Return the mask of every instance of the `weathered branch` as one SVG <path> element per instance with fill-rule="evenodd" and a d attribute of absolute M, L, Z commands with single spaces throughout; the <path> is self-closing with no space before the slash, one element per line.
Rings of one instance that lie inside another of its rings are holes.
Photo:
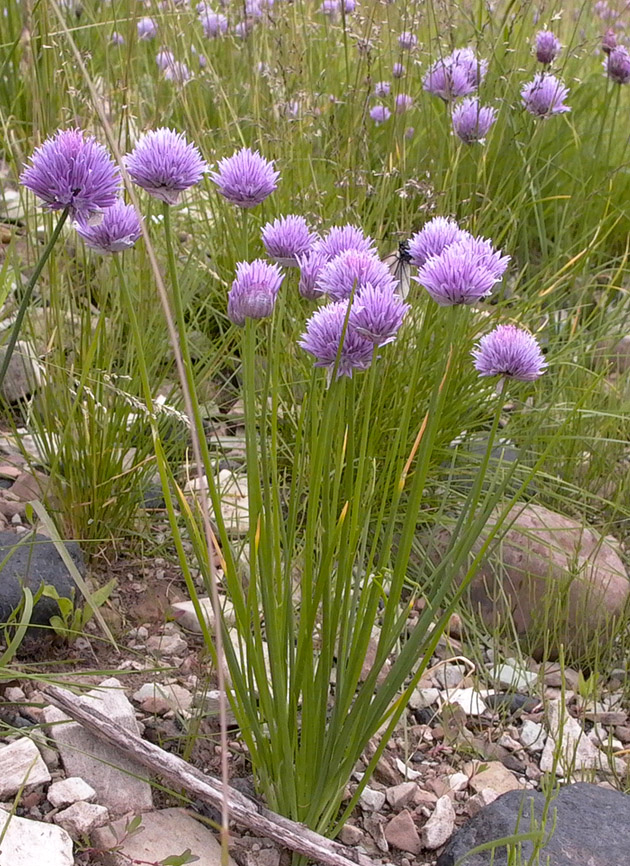
<path fill-rule="evenodd" d="M 175 786 L 184 789 L 202 801 L 220 809 L 223 802 L 223 793 L 220 781 L 199 771 L 177 756 L 169 753 L 116 724 L 97 710 L 80 696 L 50 684 L 43 690 L 51 703 L 85 727 L 95 736 L 113 745 L 126 755 Z M 370 859 L 299 824 L 269 810 L 230 787 L 228 801 L 230 816 L 233 821 L 292 850 L 326 866 L 370 866 Z"/>

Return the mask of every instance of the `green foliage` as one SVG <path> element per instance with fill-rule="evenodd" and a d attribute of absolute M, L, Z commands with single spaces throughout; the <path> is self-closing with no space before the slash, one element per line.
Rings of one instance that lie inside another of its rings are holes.
<path fill-rule="evenodd" d="M 60 597 L 54 586 L 45 585 L 42 592 L 42 596 L 56 600 L 60 611 L 60 616 L 55 615 L 50 618 L 50 625 L 58 636 L 70 641 L 81 635 L 87 624 L 94 615 L 94 609 L 100 608 L 109 598 L 117 583 L 116 579 L 113 579 L 90 594 L 90 603 L 77 606 L 74 598 Z"/>

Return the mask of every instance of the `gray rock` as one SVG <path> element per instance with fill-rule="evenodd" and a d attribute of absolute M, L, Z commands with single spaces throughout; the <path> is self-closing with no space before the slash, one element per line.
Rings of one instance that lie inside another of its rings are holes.
<path fill-rule="evenodd" d="M 540 851 L 540 862 L 555 866 L 630 866 L 630 795 L 588 783 L 579 783 L 561 788 L 548 813 L 545 830 L 548 835 L 554 827 L 554 833 Z M 531 831 L 531 813 L 540 826 L 546 797 L 538 791 L 513 791 L 500 796 L 457 831 L 437 861 L 437 866 L 452 866 L 475 847 L 513 834 L 519 830 L 524 833 Z M 504 845 L 493 850 L 489 850 L 467 857 L 463 863 L 467 866 L 508 866 L 508 854 Z M 524 864 L 533 856 L 533 842 L 525 841 L 521 843 L 521 860 Z"/>
<path fill-rule="evenodd" d="M 193 601 L 175 602 L 172 606 L 177 623 L 184 628 L 197 633 L 201 633 L 202 629 L 198 618 L 195 609 Z M 213 631 L 215 627 L 215 618 L 210 597 L 200 597 L 198 600 L 202 614 L 210 631 Z M 220 601 L 225 621 L 229 625 L 235 624 L 235 614 L 233 605 L 228 599 L 221 597 Z"/>
<path fill-rule="evenodd" d="M 66 831 L 61 828 L 45 823 L 22 818 L 0 811 L 0 834 L 2 834 L 2 845 L 0 851 L 0 866 L 33 866 L 33 864 L 45 864 L 45 866 L 73 866 L 74 862 L 72 840 Z"/>
<path fill-rule="evenodd" d="M 367 786 L 362 792 L 359 798 L 359 803 L 362 809 L 366 811 L 381 811 L 386 801 L 386 794 Z"/>
<path fill-rule="evenodd" d="M 453 833 L 456 817 L 454 807 L 451 799 L 447 794 L 438 799 L 433 813 L 422 829 L 422 840 L 425 847 L 430 850 L 435 850 L 445 844 Z"/>
<path fill-rule="evenodd" d="M 53 807 L 58 808 L 64 808 L 73 804 L 79 801 L 84 801 L 88 802 L 96 799 L 96 791 L 82 779 L 77 777 L 70 777 L 65 779 L 55 782 L 50 786 L 47 792 L 47 798 Z"/>
<path fill-rule="evenodd" d="M 142 815 L 142 827 L 138 833 L 125 838 L 125 828 L 126 820 L 121 820 L 112 825 L 95 830 L 92 836 L 92 842 L 96 847 L 107 850 L 116 847 L 123 840 L 119 852 L 111 851 L 103 855 L 102 862 L 108 866 L 129 866 L 130 861 L 157 862 L 172 856 L 182 854 L 187 848 L 198 858 L 196 866 L 221 866 L 221 847 L 211 831 L 180 808 L 170 808 Z M 234 861 L 229 857 L 229 866 L 235 866 Z"/>
<path fill-rule="evenodd" d="M 26 789 L 51 781 L 51 777 L 47 767 L 43 760 L 37 747 L 30 739 L 20 738 L 12 743 L 0 748 L 0 800 L 6 800 L 16 794 L 24 784 Z"/>
<path fill-rule="evenodd" d="M 34 349 L 28 342 L 18 340 L 9 363 L 5 378 L 0 392 L 7 402 L 12 403 L 25 399 L 31 395 L 41 381 L 40 366 Z M 0 364 L 4 362 L 5 350 L 0 348 Z"/>
<path fill-rule="evenodd" d="M 546 738 L 546 734 L 541 724 L 530 720 L 524 720 L 522 726 L 519 737 L 521 744 L 531 752 L 537 752 L 542 751 L 545 745 Z"/>
<path fill-rule="evenodd" d="M 71 598 L 76 588 L 73 580 L 50 538 L 40 534 L 19 537 L 12 532 L 2 531 L 0 535 L 0 560 L 3 564 L 0 574 L 0 621 L 6 621 L 22 599 L 22 586 L 26 586 L 34 593 L 44 584 L 54 586 L 60 596 Z M 35 624 L 47 624 L 51 616 L 58 615 L 59 611 L 57 603 L 54 599 L 40 598 L 33 610 L 31 622 Z M 65 546 L 82 576 L 85 571 L 82 552 L 75 542 L 65 542 Z"/>
<path fill-rule="evenodd" d="M 507 662 L 493 669 L 491 673 L 493 680 L 501 686 L 513 689 L 519 692 L 527 692 L 537 682 L 538 674 L 522 669 L 516 661 L 511 664 Z"/>
<path fill-rule="evenodd" d="M 55 823 L 62 827 L 75 839 L 81 839 L 90 835 L 94 829 L 102 826 L 108 822 L 109 816 L 107 808 L 103 806 L 83 801 L 78 801 L 54 816 Z"/>
<path fill-rule="evenodd" d="M 71 722 L 65 714 L 53 707 L 48 707 L 43 710 L 44 721 L 49 727 L 49 734 L 59 750 L 63 764 L 68 775 L 81 777 L 96 791 L 99 803 L 107 807 L 114 817 L 130 812 L 138 813 L 152 809 L 151 787 L 145 779 L 146 770 L 123 755 L 113 747 L 96 738 L 76 722 Z M 113 678 L 102 682 L 99 687 L 87 693 L 84 697 L 92 702 L 93 707 L 121 726 L 138 735 L 139 731 L 134 709 L 126 697 L 121 683 Z"/>

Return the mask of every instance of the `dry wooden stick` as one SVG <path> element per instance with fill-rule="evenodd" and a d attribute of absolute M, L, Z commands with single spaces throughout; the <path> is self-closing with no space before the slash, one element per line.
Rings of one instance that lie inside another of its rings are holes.
<path fill-rule="evenodd" d="M 219 780 L 204 774 L 177 756 L 169 753 L 113 722 L 80 696 L 54 685 L 50 685 L 43 689 L 50 702 L 90 731 L 94 736 L 113 745 L 126 755 L 177 787 L 183 788 L 201 800 L 220 809 L 223 802 L 222 786 Z M 303 825 L 270 811 L 233 788 L 229 788 L 229 813 L 234 821 L 286 847 L 326 866 L 369 866 L 371 860 L 355 851 L 322 836 Z"/>

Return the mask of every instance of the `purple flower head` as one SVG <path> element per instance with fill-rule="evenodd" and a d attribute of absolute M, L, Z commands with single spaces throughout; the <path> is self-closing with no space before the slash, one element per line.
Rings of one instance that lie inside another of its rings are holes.
<path fill-rule="evenodd" d="M 82 220 L 78 220 L 75 224 L 75 228 L 88 247 L 101 254 L 115 253 L 123 251 L 133 246 L 141 236 L 141 226 L 140 219 L 133 205 L 125 203 L 119 199 L 115 204 L 105 210 L 102 221 L 97 225 L 93 226 Z"/>
<path fill-rule="evenodd" d="M 561 51 L 561 44 L 557 37 L 551 31 L 543 30 L 536 33 L 535 49 L 536 57 L 539 63 L 547 65 L 551 64 Z"/>
<path fill-rule="evenodd" d="M 182 85 L 191 79 L 191 73 L 189 68 L 184 62 L 178 61 L 173 61 L 164 71 L 164 79 Z"/>
<path fill-rule="evenodd" d="M 340 10 L 340 0 L 323 0 L 319 10 L 324 14 L 328 16 L 332 19 L 336 18 Z"/>
<path fill-rule="evenodd" d="M 547 365 L 537 340 L 528 332 L 513 325 L 500 325 L 482 338 L 472 352 L 475 367 L 481 376 L 504 376 L 526 382 L 533 381 L 542 375 Z"/>
<path fill-rule="evenodd" d="M 123 35 L 116 31 L 113 31 L 111 35 L 110 40 L 111 44 L 116 45 L 123 45 L 125 41 Z"/>
<path fill-rule="evenodd" d="M 141 136 L 132 152 L 125 157 L 125 165 L 133 181 L 152 196 L 170 205 L 176 204 L 179 199 L 181 192 L 197 184 L 201 179 L 207 167 L 197 147 L 187 142 L 183 133 L 178 133 L 167 128 L 160 128 L 148 132 Z"/>
<path fill-rule="evenodd" d="M 404 135 L 405 139 L 409 140 L 413 138 L 415 132 L 415 128 L 411 126 L 410 126 L 405 129 Z"/>
<path fill-rule="evenodd" d="M 199 54 L 197 55 L 198 59 L 198 63 L 200 68 L 203 69 L 207 67 L 207 59 L 205 55 Z"/>
<path fill-rule="evenodd" d="M 356 8 L 356 4 L 355 0 L 343 0 L 343 6 L 345 14 L 352 14 Z"/>
<path fill-rule="evenodd" d="M 391 90 L 391 84 L 387 81 L 382 81 L 376 83 L 374 87 L 374 95 L 379 98 L 385 98 L 390 94 Z"/>
<path fill-rule="evenodd" d="M 273 161 L 268 161 L 257 151 L 253 151 L 248 148 L 243 148 L 230 157 L 220 160 L 216 171 L 212 171 L 210 175 L 213 181 L 217 186 L 220 193 L 230 202 L 244 208 L 251 208 L 261 203 L 272 193 L 277 189 L 277 182 L 279 178 L 279 172 L 275 170 Z"/>
<path fill-rule="evenodd" d="M 564 105 L 564 101 L 569 91 L 558 78 L 552 75 L 546 75 L 542 73 L 537 73 L 532 81 L 525 85 L 521 91 L 522 102 L 527 111 L 534 116 L 545 117 L 570 111 L 571 107 Z"/>
<path fill-rule="evenodd" d="M 299 292 L 302 297 L 308 300 L 316 300 L 321 298 L 321 293 L 316 287 L 322 269 L 328 263 L 329 259 L 324 253 L 314 251 L 302 256 L 298 256 L 298 264 L 300 268 Z"/>
<path fill-rule="evenodd" d="M 349 327 L 353 328 L 356 332 L 378 346 L 383 346 L 394 340 L 406 314 L 411 307 L 404 303 L 396 293 L 378 289 L 367 283 L 357 294 L 353 301 L 349 319 Z"/>
<path fill-rule="evenodd" d="M 138 20 L 137 25 L 137 32 L 139 40 L 148 41 L 156 37 L 158 30 L 158 26 L 155 20 L 149 17 L 143 17 Z"/>
<path fill-rule="evenodd" d="M 365 370 L 369 368 L 374 354 L 374 343 L 357 333 L 346 320 L 348 316 L 348 300 L 330 303 L 318 309 L 308 320 L 305 331 L 298 342 L 301 347 L 315 358 L 315 366 L 328 368 L 331 374 L 337 364 L 336 377 L 345 376 L 352 378 L 354 370 Z"/>
<path fill-rule="evenodd" d="M 206 38 L 215 38 L 227 32 L 228 26 L 228 22 L 227 18 L 224 14 L 213 11 L 214 10 L 204 8 L 199 14 L 199 19 Z"/>
<path fill-rule="evenodd" d="M 494 108 L 481 106 L 477 97 L 470 97 L 465 99 L 452 110 L 452 123 L 455 134 L 463 141 L 467 143 L 482 141 L 496 120 L 497 112 Z"/>
<path fill-rule="evenodd" d="M 304 217 L 297 215 L 288 215 L 267 223 L 262 230 L 262 239 L 267 254 L 278 263 L 287 266 L 298 266 L 298 257 L 310 253 L 316 238 L 309 228 Z"/>
<path fill-rule="evenodd" d="M 171 50 L 163 48 L 157 52 L 156 57 L 156 63 L 159 69 L 163 71 L 173 64 L 175 61 L 175 56 Z"/>
<path fill-rule="evenodd" d="M 374 121 L 376 125 L 380 125 L 390 119 L 391 115 L 391 110 L 386 106 L 381 104 L 377 104 L 370 109 L 370 118 Z"/>
<path fill-rule="evenodd" d="M 266 318 L 272 314 L 279 289 L 284 277 L 278 265 L 268 263 L 261 259 L 257 259 L 251 262 L 239 262 L 236 267 L 236 276 L 228 296 L 228 316 L 233 323 L 243 327 L 247 318 L 256 319 Z"/>
<path fill-rule="evenodd" d="M 409 252 L 411 264 L 421 268 L 429 258 L 440 254 L 449 246 L 455 242 L 463 239 L 469 235 L 458 226 L 452 218 L 436 217 L 426 223 L 421 230 L 411 237 L 409 243 Z"/>
<path fill-rule="evenodd" d="M 334 258 L 321 270 L 317 283 L 319 291 L 327 294 L 336 300 L 340 300 L 350 297 L 353 292 L 357 293 L 368 283 L 378 290 L 393 292 L 396 286 L 396 281 L 391 275 L 389 267 L 384 263 L 372 252 L 365 252 L 357 250 L 346 250 Z"/>
<path fill-rule="evenodd" d="M 333 226 L 325 236 L 315 244 L 314 251 L 322 252 L 330 260 L 347 250 L 357 250 L 362 252 L 374 254 L 374 241 L 369 237 L 365 236 L 364 232 L 358 227 L 347 224 L 344 226 Z"/>
<path fill-rule="evenodd" d="M 478 237 L 474 237 L 466 232 L 464 232 L 464 236 L 457 240 L 458 248 L 465 251 L 476 259 L 480 264 L 489 269 L 496 282 L 501 280 L 507 268 L 511 258 L 509 255 L 503 256 L 500 251 L 496 251 L 492 243 L 489 239 Z"/>
<path fill-rule="evenodd" d="M 615 32 L 613 29 L 608 29 L 602 38 L 601 44 L 601 48 L 604 53 L 608 55 L 616 48 L 617 48 L 618 44 Z M 607 64 L 604 65 L 607 67 Z"/>
<path fill-rule="evenodd" d="M 425 288 L 433 299 L 441 306 L 449 306 L 462 304 L 469 305 L 478 301 L 489 293 L 493 287 L 501 278 L 498 274 L 501 266 L 483 251 L 479 252 L 471 241 L 471 237 L 451 244 L 439 255 L 429 258 L 419 271 L 418 276 L 412 278 Z"/>
<path fill-rule="evenodd" d="M 245 39 L 253 29 L 253 21 L 250 19 L 246 20 L 240 21 L 234 26 L 234 34 L 237 38 L 241 39 Z"/>
<path fill-rule="evenodd" d="M 488 66 L 487 60 L 477 58 L 471 48 L 455 49 L 452 54 L 438 60 L 430 67 L 423 79 L 423 86 L 424 90 L 447 101 L 473 93 L 482 82 L 485 77 Z"/>
<path fill-rule="evenodd" d="M 263 15 L 263 11 L 262 7 L 261 0 L 245 0 L 245 13 L 248 18 L 261 18 Z"/>
<path fill-rule="evenodd" d="M 402 78 L 405 74 L 406 70 L 404 65 L 399 62 L 393 63 L 392 72 L 392 76 L 396 79 Z"/>
<path fill-rule="evenodd" d="M 597 0 L 593 8 L 596 14 L 603 20 L 608 20 L 615 17 L 615 12 L 610 7 L 606 0 Z"/>
<path fill-rule="evenodd" d="M 630 82 L 630 56 L 627 50 L 624 46 L 618 46 L 611 49 L 603 63 L 604 67 L 609 78 L 614 82 L 618 84 L 626 84 Z"/>
<path fill-rule="evenodd" d="M 118 169 L 103 145 L 90 136 L 86 137 L 80 129 L 59 130 L 35 150 L 28 165 L 20 177 L 21 183 L 43 201 L 48 210 L 61 210 L 67 207 L 71 218 L 90 221 L 102 214 L 103 210 L 114 205 L 117 199 L 120 182 Z"/>
<path fill-rule="evenodd" d="M 399 93 L 395 98 L 395 105 L 397 114 L 402 114 L 404 113 L 413 106 L 413 99 L 410 95 L 403 93 Z"/>
<path fill-rule="evenodd" d="M 398 43 L 400 47 L 403 51 L 410 51 L 416 47 L 418 42 L 417 38 L 414 34 L 409 31 L 403 31 L 398 38 Z"/>

